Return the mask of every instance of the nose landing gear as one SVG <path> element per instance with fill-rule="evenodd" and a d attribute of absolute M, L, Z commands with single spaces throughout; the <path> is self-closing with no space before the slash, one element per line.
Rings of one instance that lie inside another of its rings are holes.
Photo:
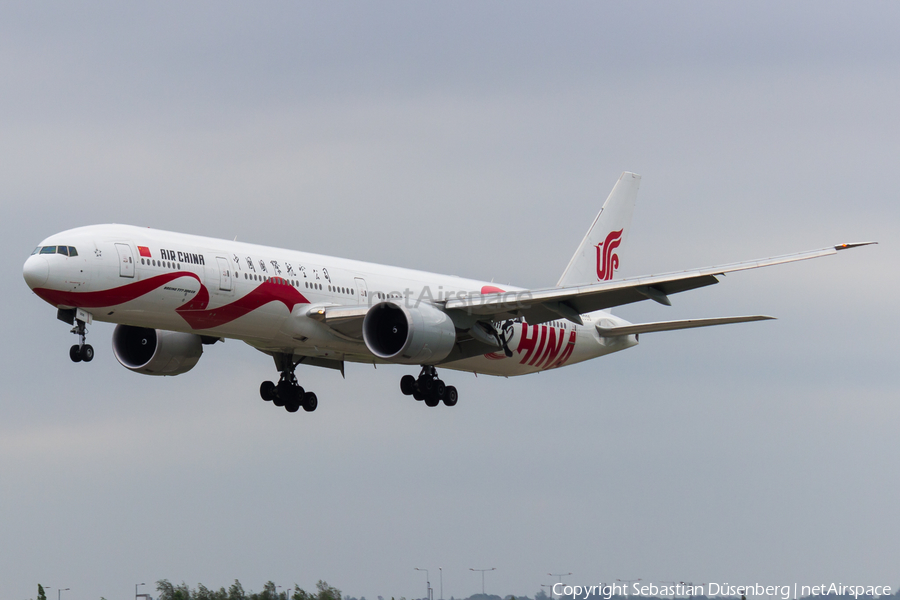
<path fill-rule="evenodd" d="M 428 407 L 435 407 L 442 401 L 447 406 L 453 406 L 457 404 L 458 398 L 458 392 L 454 386 L 447 386 L 438 376 L 436 370 L 432 365 L 423 366 L 418 378 L 408 375 L 403 376 L 400 383 L 401 391 L 404 395 L 411 395 L 417 400 L 422 400 Z"/>
<path fill-rule="evenodd" d="M 260 396 L 265 401 L 271 401 L 275 406 L 284 407 L 289 413 L 297 412 L 301 407 L 308 413 L 316 410 L 318 403 L 316 394 L 305 390 L 299 384 L 294 373 L 296 366 L 291 355 L 284 353 L 277 353 L 274 357 L 279 368 L 281 375 L 277 384 L 270 381 L 264 381 L 260 386 Z"/>
<path fill-rule="evenodd" d="M 79 343 L 75 345 L 71 346 L 69 353 L 70 359 L 74 362 L 90 362 L 94 357 L 94 350 L 91 345 L 86 343 L 86 321 L 79 319 L 74 319 L 75 325 L 71 331 L 71 333 L 77 334 L 79 339 Z"/>

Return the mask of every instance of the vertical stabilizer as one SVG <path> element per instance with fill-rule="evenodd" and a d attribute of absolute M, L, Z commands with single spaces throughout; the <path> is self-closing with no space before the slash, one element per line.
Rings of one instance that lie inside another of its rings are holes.
<path fill-rule="evenodd" d="M 562 287 L 593 283 L 612 279 L 620 263 L 619 256 L 628 234 L 640 181 L 640 175 L 628 172 L 623 172 L 568 265 L 556 286 Z"/>

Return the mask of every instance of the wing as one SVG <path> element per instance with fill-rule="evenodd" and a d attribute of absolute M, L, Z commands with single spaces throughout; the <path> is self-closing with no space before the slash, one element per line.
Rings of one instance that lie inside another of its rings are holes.
<path fill-rule="evenodd" d="M 366 305 L 335 305 L 329 306 L 317 305 L 310 308 L 307 312 L 307 316 L 324 323 L 335 332 L 349 340 L 358 341 L 362 339 L 362 327 L 364 319 L 370 307 Z"/>
<path fill-rule="evenodd" d="M 450 299 L 444 305 L 445 310 L 460 310 L 494 320 L 523 316 L 530 324 L 537 324 L 562 317 L 579 324 L 583 324 L 579 315 L 613 307 L 650 299 L 665 305 L 671 304 L 667 296 L 717 283 L 717 276 L 733 272 L 811 259 L 835 254 L 839 251 L 871 244 L 878 242 L 864 242 L 839 245 L 822 249 L 767 258 L 657 275 L 638 277 L 578 286 L 486 294 L 473 294 L 463 298 Z"/>

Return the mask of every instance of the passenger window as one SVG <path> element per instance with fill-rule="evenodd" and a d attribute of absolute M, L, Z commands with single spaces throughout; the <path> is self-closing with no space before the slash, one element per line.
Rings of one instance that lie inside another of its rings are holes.
<path fill-rule="evenodd" d="M 56 252 L 56 246 L 46 246 L 41 249 L 40 254 L 55 254 Z"/>
<path fill-rule="evenodd" d="M 68 248 L 69 254 L 67 254 L 71 257 L 79 256 L 78 255 L 76 248 L 71 246 L 69 247 Z"/>

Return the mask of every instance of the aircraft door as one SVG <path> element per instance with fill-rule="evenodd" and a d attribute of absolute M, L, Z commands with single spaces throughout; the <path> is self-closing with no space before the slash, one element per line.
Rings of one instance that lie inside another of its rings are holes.
<path fill-rule="evenodd" d="M 370 304 L 366 283 L 364 279 L 357 277 L 355 280 L 357 290 L 357 298 L 358 304 L 363 305 Z"/>
<path fill-rule="evenodd" d="M 231 292 L 233 288 L 232 273 L 230 263 L 225 257 L 216 257 L 219 273 L 219 290 L 224 291 Z"/>
<path fill-rule="evenodd" d="M 120 277 L 134 278 L 135 268 L 132 250 L 130 244 L 120 243 L 115 244 L 119 259 Z"/>

